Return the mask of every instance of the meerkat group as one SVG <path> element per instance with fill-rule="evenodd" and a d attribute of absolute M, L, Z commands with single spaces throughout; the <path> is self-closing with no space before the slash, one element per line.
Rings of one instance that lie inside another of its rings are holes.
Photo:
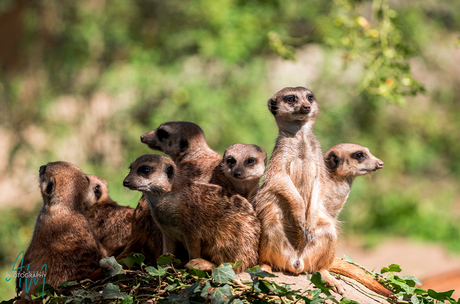
<path fill-rule="evenodd" d="M 224 262 L 237 263 L 236 272 L 259 264 L 262 270 L 290 272 L 294 274 L 320 272 L 323 279 L 339 293 L 343 295 L 344 287 L 330 272 L 347 275 L 375 291 L 388 297 L 391 293 L 356 266 L 335 258 L 338 235 L 338 215 L 346 202 L 354 177 L 371 173 L 383 167 L 383 162 L 372 155 L 367 148 L 354 144 L 339 144 L 329 149 L 324 156 L 312 130 L 318 113 L 318 103 L 312 91 L 302 87 L 289 87 L 281 90 L 268 100 L 268 107 L 280 130 L 267 168 L 267 155 L 258 145 L 237 143 L 227 148 L 222 157 L 208 146 L 202 129 L 194 123 L 181 121 L 167 122 L 140 137 L 142 143 L 169 156 L 145 154 L 133 161 L 123 182 L 123 186 L 143 193 L 136 208 L 120 206 L 109 197 L 106 180 L 94 175 L 86 175 L 74 165 L 64 162 L 49 163 L 41 167 L 39 173 L 43 207 L 37 219 L 31 242 L 22 262 L 36 272 L 44 264 L 49 265 L 45 282 L 56 288 L 65 281 L 82 279 L 98 269 L 99 259 L 113 255 L 119 259 L 130 253 L 142 253 L 150 263 L 155 264 L 159 255 L 172 253 L 184 262 L 185 267 L 208 271 Z M 17 286 L 24 297 L 27 293 L 22 286 Z M 259 189 L 259 181 L 263 176 L 263 182 Z"/>

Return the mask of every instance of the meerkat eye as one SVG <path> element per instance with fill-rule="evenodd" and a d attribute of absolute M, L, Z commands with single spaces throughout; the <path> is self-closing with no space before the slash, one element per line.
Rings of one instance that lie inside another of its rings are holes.
<path fill-rule="evenodd" d="M 157 132 L 157 134 L 159 141 L 163 141 L 163 140 L 168 138 L 169 137 L 169 133 L 166 131 L 162 129 L 159 129 Z"/>
<path fill-rule="evenodd" d="M 309 95 L 308 94 L 307 99 L 310 103 L 314 100 L 314 96 L 313 95 Z"/>
<path fill-rule="evenodd" d="M 228 157 L 227 157 L 226 161 L 229 166 L 232 167 L 236 164 L 236 161 L 234 157 L 230 156 Z"/>
<path fill-rule="evenodd" d="M 142 175 L 148 175 L 150 172 L 150 168 L 146 166 L 143 166 L 138 169 L 138 173 Z"/>
<path fill-rule="evenodd" d="M 366 156 L 362 151 L 359 151 L 355 153 L 352 156 L 352 158 L 357 159 L 359 161 L 363 160 L 367 157 Z"/>
<path fill-rule="evenodd" d="M 251 166 L 255 165 L 257 161 L 256 159 L 251 157 L 251 158 L 248 159 L 246 163 L 247 165 Z"/>
<path fill-rule="evenodd" d="M 169 165 L 166 169 L 166 173 L 167 175 L 169 180 L 171 180 L 174 176 L 174 167 L 171 165 Z"/>
<path fill-rule="evenodd" d="M 285 102 L 289 103 L 287 104 L 292 104 L 296 102 L 296 97 L 292 95 L 288 96 L 287 96 L 284 98 Z"/>

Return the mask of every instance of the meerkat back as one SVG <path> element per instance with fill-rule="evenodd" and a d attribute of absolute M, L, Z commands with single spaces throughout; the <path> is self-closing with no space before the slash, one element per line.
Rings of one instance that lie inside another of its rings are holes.
<path fill-rule="evenodd" d="M 98 176 L 94 175 L 87 175 L 90 181 L 90 190 L 89 203 L 86 208 L 86 213 L 95 234 L 107 251 L 108 256 L 117 255 L 121 252 L 128 242 L 131 235 L 131 231 L 134 209 L 130 207 L 119 205 L 110 198 L 106 181 Z"/>
<path fill-rule="evenodd" d="M 23 259 L 24 270 L 31 271 L 42 271 L 46 263 L 46 279 L 40 279 L 38 284 L 44 281 L 56 288 L 63 282 L 84 278 L 95 270 L 99 268 L 99 260 L 107 255 L 102 245 L 96 238 L 83 209 L 84 202 L 90 190 L 90 181 L 80 169 L 70 163 L 62 162 L 54 162 L 40 168 L 40 188 L 44 204 L 37 218 L 32 239 Z M 22 297 L 34 291 L 32 290 L 26 291 L 23 281 L 21 287 L 17 286 L 18 290 L 22 290 Z"/>

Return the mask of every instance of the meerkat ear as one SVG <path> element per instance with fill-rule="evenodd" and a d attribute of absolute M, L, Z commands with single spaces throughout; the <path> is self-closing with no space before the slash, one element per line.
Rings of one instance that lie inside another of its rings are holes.
<path fill-rule="evenodd" d="M 328 169 L 332 171 L 336 171 L 338 168 L 341 162 L 340 158 L 339 157 L 334 150 L 327 155 L 325 159 L 325 163 Z"/>
<path fill-rule="evenodd" d="M 268 107 L 270 112 L 274 115 L 276 115 L 278 109 L 277 102 L 274 98 L 272 98 L 268 100 Z"/>
<path fill-rule="evenodd" d="M 184 152 L 188 149 L 189 145 L 188 140 L 186 139 L 182 139 L 179 144 L 180 148 L 180 152 Z"/>
<path fill-rule="evenodd" d="M 93 190 L 95 195 L 97 199 L 98 201 L 102 195 L 102 187 L 98 184 L 97 183 Z"/>
<path fill-rule="evenodd" d="M 174 176 L 175 171 L 174 166 L 170 164 L 170 165 L 167 166 L 165 172 L 166 173 L 169 180 L 171 181 Z"/>

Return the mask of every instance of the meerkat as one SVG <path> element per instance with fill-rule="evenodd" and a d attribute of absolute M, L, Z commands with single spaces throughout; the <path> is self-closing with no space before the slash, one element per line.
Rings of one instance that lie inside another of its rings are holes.
<path fill-rule="evenodd" d="M 332 147 L 325 153 L 324 160 L 329 173 L 329 179 L 327 184 L 330 189 L 326 191 L 325 207 L 328 213 L 336 219 L 342 209 L 349 195 L 353 181 L 356 177 L 372 173 L 383 168 L 384 163 L 379 159 L 372 155 L 368 148 L 355 144 L 347 143 L 343 143 Z"/>
<path fill-rule="evenodd" d="M 268 108 L 274 116 L 279 129 L 279 133 L 263 183 L 254 200 L 258 217 L 261 223 L 261 236 L 259 250 L 259 263 L 262 269 L 269 271 L 273 269 L 285 270 L 293 273 L 314 272 L 319 271 L 324 279 L 340 293 L 344 291 L 342 284 L 329 274 L 328 268 L 334 260 L 338 235 L 337 228 L 337 220 L 326 213 L 324 203 L 321 198 L 327 173 L 320 146 L 313 133 L 313 128 L 318 112 L 318 104 L 314 95 L 310 90 L 302 87 L 289 87 L 281 90 L 268 100 Z"/>
<path fill-rule="evenodd" d="M 214 173 L 209 183 L 221 186 L 242 196 L 251 202 L 252 199 L 259 187 L 259 181 L 264 173 L 267 160 L 267 156 L 264 150 L 256 145 L 249 145 L 237 143 L 227 148 L 221 161 L 214 171 Z"/>
<path fill-rule="evenodd" d="M 90 181 L 90 192 L 88 202 L 86 206 L 86 213 L 92 228 L 99 240 L 107 251 L 108 256 L 117 255 L 124 249 L 130 238 L 131 234 L 131 223 L 133 219 L 134 208 L 126 206 L 120 206 L 109 197 L 107 181 L 95 175 L 87 175 Z"/>
<path fill-rule="evenodd" d="M 162 232 L 153 219 L 145 196 L 142 196 L 133 214 L 131 236 L 126 246 L 117 258 L 117 260 L 123 258 L 130 253 L 142 253 L 148 261 L 155 265 L 157 258 L 163 253 L 163 247 Z"/>
<path fill-rule="evenodd" d="M 180 245 L 186 249 L 189 261 L 187 267 L 191 266 L 203 270 L 211 270 L 210 267 L 225 262 L 235 262 L 241 260 L 243 264 L 235 270 L 239 271 L 257 264 L 257 253 L 260 231 L 258 220 L 251 204 L 240 195 L 226 196 L 222 187 L 215 185 L 193 182 L 181 176 L 173 161 L 165 157 L 157 155 L 143 155 L 134 161 L 131 165 L 129 173 L 123 182 L 124 186 L 144 193 L 155 221 L 163 233 L 163 253 L 169 253 L 178 254 Z"/>
<path fill-rule="evenodd" d="M 214 169 L 220 162 L 221 158 L 219 154 L 211 149 L 207 143 L 202 129 L 197 125 L 191 122 L 179 121 L 167 122 L 162 124 L 156 129 L 146 133 L 141 136 L 141 142 L 147 144 L 149 148 L 165 153 L 173 160 L 183 176 L 187 177 L 195 181 L 208 182 L 211 178 Z"/>
<path fill-rule="evenodd" d="M 74 165 L 66 162 L 54 162 L 40 167 L 39 173 L 41 194 L 43 198 L 43 206 L 36 220 L 32 239 L 23 259 L 24 272 L 45 271 L 42 267 L 46 264 L 46 272 L 45 283 L 56 288 L 64 282 L 84 278 L 100 267 L 98 262 L 108 254 L 95 235 L 85 214 L 84 207 L 86 198 L 91 186 L 91 182 L 85 174 Z M 21 286 L 17 285 L 18 291 L 22 291 L 21 297 L 31 294 L 33 290 L 26 291 L 24 287 L 25 281 Z M 43 278 L 39 278 L 38 283 L 34 282 L 35 286 L 43 283 Z"/>

